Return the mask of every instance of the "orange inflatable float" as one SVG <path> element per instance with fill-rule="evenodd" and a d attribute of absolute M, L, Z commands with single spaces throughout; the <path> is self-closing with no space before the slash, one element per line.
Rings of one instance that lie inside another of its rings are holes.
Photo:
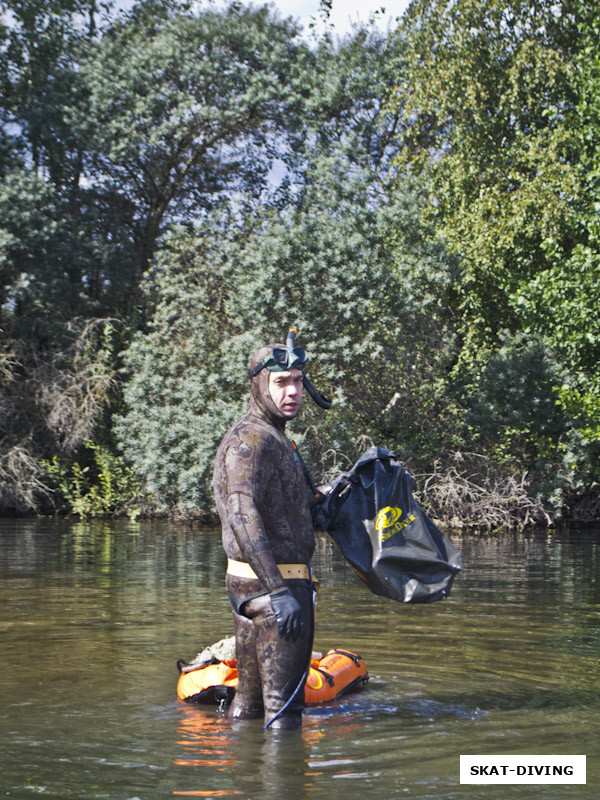
<path fill-rule="evenodd" d="M 334 700 L 345 692 L 360 688 L 368 682 L 369 676 L 363 659 L 355 653 L 340 649 L 332 649 L 322 659 L 312 661 L 305 685 L 305 703 L 310 706 Z M 187 671 L 178 661 L 181 673 L 177 685 L 177 692 L 179 699 L 194 703 L 218 704 L 224 701 L 229 703 L 234 696 L 237 683 L 237 671 L 235 658 Z"/>

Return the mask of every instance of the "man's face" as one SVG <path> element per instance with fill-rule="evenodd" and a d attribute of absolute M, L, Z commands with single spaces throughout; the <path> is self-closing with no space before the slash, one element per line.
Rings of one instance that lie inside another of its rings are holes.
<path fill-rule="evenodd" d="M 301 404 L 303 389 L 303 373 L 298 368 L 283 372 L 270 372 L 269 377 L 269 390 L 273 403 L 284 418 L 289 420 L 294 418 L 298 414 Z"/>

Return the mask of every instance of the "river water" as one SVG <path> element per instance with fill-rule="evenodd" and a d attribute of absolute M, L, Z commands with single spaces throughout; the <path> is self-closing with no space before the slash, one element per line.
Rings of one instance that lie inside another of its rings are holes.
<path fill-rule="evenodd" d="M 447 600 L 426 606 L 405 606 L 371 595 L 354 576 L 329 539 L 320 537 L 314 564 L 321 581 L 315 649 L 346 648 L 362 654 L 370 674 L 369 686 L 326 707 L 306 709 L 302 731 L 263 732 L 260 721 L 233 724 L 214 708 L 190 705 L 176 700 L 176 657 L 192 658 L 199 649 L 231 633 L 230 613 L 223 586 L 225 563 L 217 531 L 159 522 L 0 521 L 0 796 L 15 798 L 153 799 L 183 796 L 289 800 L 318 798 L 354 800 L 493 800 L 508 795 L 519 798 L 596 798 L 600 781 L 600 530 L 515 536 L 454 538 L 463 555 L 464 569 Z M 459 754 L 587 754 L 587 785 L 460 785 Z"/>

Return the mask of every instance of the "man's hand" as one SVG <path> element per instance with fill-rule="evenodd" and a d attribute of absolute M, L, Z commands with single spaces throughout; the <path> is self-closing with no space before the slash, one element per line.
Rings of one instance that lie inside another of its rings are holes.
<path fill-rule="evenodd" d="M 269 596 L 270 602 L 277 619 L 279 636 L 286 639 L 294 641 L 304 636 L 304 624 L 302 618 L 300 605 L 294 597 L 288 587 L 283 587 L 272 592 Z"/>

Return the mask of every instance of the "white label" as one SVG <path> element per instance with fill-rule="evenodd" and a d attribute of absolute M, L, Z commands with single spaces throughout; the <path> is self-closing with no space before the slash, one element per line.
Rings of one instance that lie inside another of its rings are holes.
<path fill-rule="evenodd" d="M 492 755 L 460 755 L 460 784 L 586 784 L 586 755 L 508 755 L 504 756 Z"/>

